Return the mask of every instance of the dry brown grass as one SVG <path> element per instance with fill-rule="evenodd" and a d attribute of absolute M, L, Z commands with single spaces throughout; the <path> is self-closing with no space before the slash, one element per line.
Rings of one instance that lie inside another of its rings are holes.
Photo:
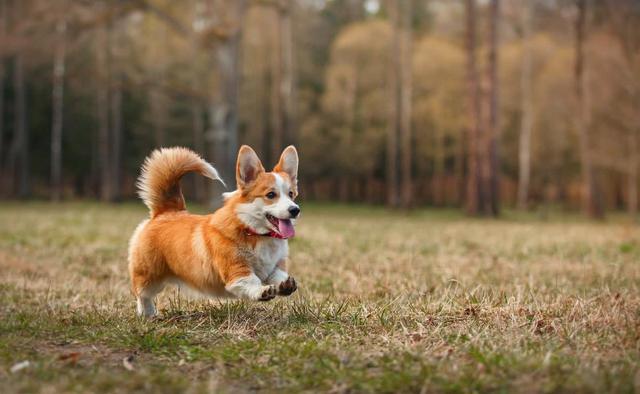
<path fill-rule="evenodd" d="M 301 288 L 295 296 L 266 304 L 189 300 L 171 289 L 160 296 L 161 318 L 154 321 L 137 320 L 128 287 L 125 258 L 127 237 L 146 212 L 140 205 L 106 206 L 79 203 L 60 205 L 8 203 L 0 207 L 0 384 L 12 391 L 189 391 L 304 390 L 311 391 L 462 392 L 485 391 L 541 392 L 631 392 L 640 389 L 640 230 L 621 221 L 593 224 L 573 218 L 544 222 L 532 217 L 497 221 L 469 220 L 450 213 L 420 212 L 408 215 L 355 207 L 308 206 L 292 246 L 292 270 Z M 12 375 L 8 369 L 21 360 L 31 360 L 31 366 Z M 133 355 L 133 371 L 124 368 L 121 359 Z"/>

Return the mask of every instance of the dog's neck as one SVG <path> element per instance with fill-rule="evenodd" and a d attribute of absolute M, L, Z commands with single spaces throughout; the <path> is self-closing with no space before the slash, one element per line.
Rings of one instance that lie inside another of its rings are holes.
<path fill-rule="evenodd" d="M 216 229 L 229 238 L 235 238 L 239 233 L 245 236 L 247 241 L 252 244 L 258 240 L 268 238 L 286 240 L 288 239 L 273 231 L 263 234 L 256 231 L 241 221 L 236 215 L 234 211 L 234 202 L 227 198 L 224 205 L 213 213 L 209 215 L 209 223 L 213 225 Z"/>
<path fill-rule="evenodd" d="M 265 234 L 261 234 L 257 232 L 253 229 L 249 227 L 248 226 L 245 230 L 245 234 L 249 236 L 254 236 L 269 237 L 279 239 L 286 239 L 288 238 L 284 237 L 276 232 L 272 231 L 269 232 Z"/>

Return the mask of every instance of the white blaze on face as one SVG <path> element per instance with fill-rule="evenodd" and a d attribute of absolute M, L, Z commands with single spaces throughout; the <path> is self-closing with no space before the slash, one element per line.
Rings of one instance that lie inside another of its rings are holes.
<path fill-rule="evenodd" d="M 298 206 L 292 200 L 289 195 L 292 186 L 287 182 L 277 173 L 273 173 L 275 180 L 274 188 L 278 196 L 277 202 L 273 204 L 265 206 L 265 212 L 279 219 L 290 219 L 291 217 L 289 212 L 289 208 Z"/>
<path fill-rule="evenodd" d="M 267 214 L 279 219 L 287 220 L 291 219 L 292 224 L 296 221 L 292 219 L 289 210 L 292 207 L 298 207 L 289 196 L 291 185 L 283 177 L 276 173 L 272 173 L 274 180 L 274 190 L 278 196 L 276 201 L 270 204 L 265 203 L 268 201 L 265 197 L 259 197 L 248 203 L 238 204 L 236 208 L 236 213 L 238 217 L 243 223 L 257 232 L 262 234 L 274 230 L 274 227 L 267 218 Z"/>

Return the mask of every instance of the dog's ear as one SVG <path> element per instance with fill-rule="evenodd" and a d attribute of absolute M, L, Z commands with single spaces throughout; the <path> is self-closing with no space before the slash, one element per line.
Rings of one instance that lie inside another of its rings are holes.
<path fill-rule="evenodd" d="M 299 164 L 298 154 L 296 149 L 293 145 L 289 145 L 282 153 L 280 159 L 278 163 L 274 168 L 273 172 L 283 172 L 287 174 L 290 178 L 294 186 L 297 185 L 298 162 Z"/>
<path fill-rule="evenodd" d="M 238 155 L 236 167 L 236 177 L 238 189 L 244 189 L 256 180 L 259 175 L 265 171 L 263 166 L 254 150 L 250 147 L 244 144 L 240 149 Z"/>

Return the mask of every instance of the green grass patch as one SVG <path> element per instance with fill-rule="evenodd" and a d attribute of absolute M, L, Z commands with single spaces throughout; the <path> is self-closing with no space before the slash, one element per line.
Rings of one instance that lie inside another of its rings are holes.
<path fill-rule="evenodd" d="M 573 217 L 543 218 L 509 213 L 501 220 L 468 219 L 455 212 L 425 210 L 407 214 L 371 207 L 313 204 L 305 207 L 296 238 L 291 244 L 291 270 L 301 289 L 294 296 L 267 303 L 192 299 L 171 288 L 159 296 L 160 317 L 153 320 L 138 319 L 128 287 L 126 252 L 128 236 L 147 213 L 138 203 L 109 206 L 85 202 L 54 205 L 43 203 L 6 203 L 0 209 L 0 382 L 5 392 L 212 392 L 278 391 L 425 392 L 632 392 L 638 390 L 640 298 L 640 232 L 621 220 L 592 224 Z M 12 374 L 11 367 L 27 359 L 30 366 Z M 131 360 L 129 370 L 122 359 Z"/>

